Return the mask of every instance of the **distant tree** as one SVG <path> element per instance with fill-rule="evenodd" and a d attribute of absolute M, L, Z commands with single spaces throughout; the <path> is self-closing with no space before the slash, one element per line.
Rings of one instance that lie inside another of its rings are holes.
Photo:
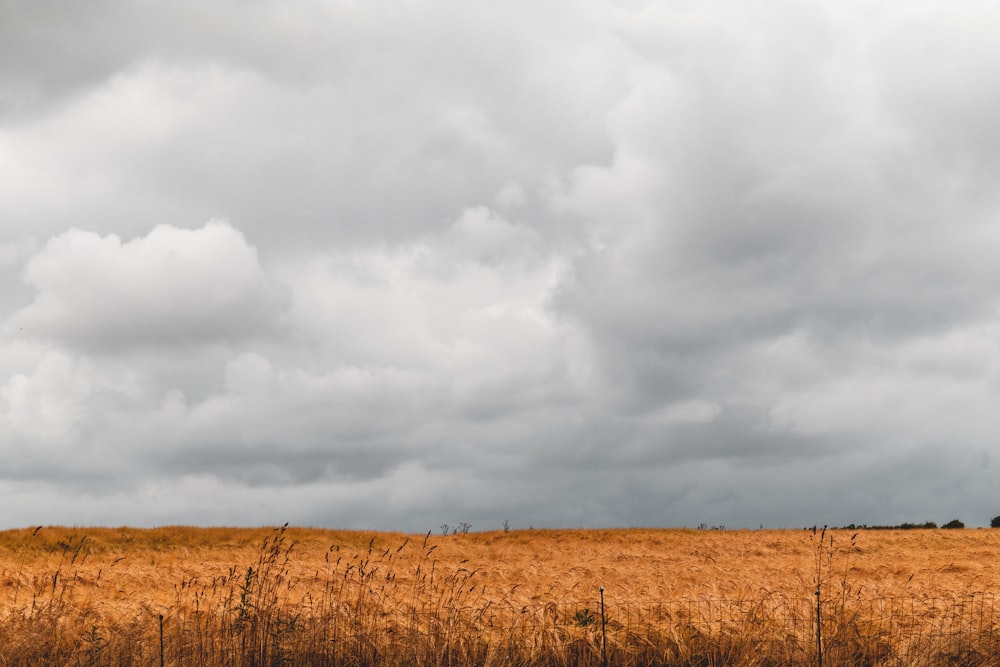
<path fill-rule="evenodd" d="M 953 519 L 947 523 L 942 526 L 942 528 L 947 529 L 960 529 L 965 527 L 964 523 L 957 519 Z"/>
<path fill-rule="evenodd" d="M 908 522 L 904 522 L 898 526 L 889 528 L 895 528 L 907 530 L 914 529 L 935 529 L 939 527 L 935 522 L 931 521 L 927 521 L 922 524 L 916 524 Z"/>
<path fill-rule="evenodd" d="M 990 524 L 992 528 L 1000 528 L 1000 516 L 997 516 L 992 519 Z"/>

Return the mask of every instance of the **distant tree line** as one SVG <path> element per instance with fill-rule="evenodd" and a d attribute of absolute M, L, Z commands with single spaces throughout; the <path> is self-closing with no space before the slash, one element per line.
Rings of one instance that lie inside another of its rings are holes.
<path fill-rule="evenodd" d="M 842 529 L 851 530 L 866 530 L 931 529 L 935 529 L 939 527 L 937 523 L 930 521 L 918 524 L 916 523 L 904 523 L 897 525 L 883 525 L 851 524 L 842 527 Z M 940 527 L 944 529 L 957 529 L 964 528 L 965 524 L 961 521 L 957 519 L 953 519 Z M 990 524 L 990 528 L 1000 528 L 1000 516 L 996 516 L 991 519 Z"/>
<path fill-rule="evenodd" d="M 935 529 L 939 528 L 938 524 L 932 521 L 928 521 L 923 523 L 914 523 L 906 522 L 896 525 L 849 524 L 841 529 L 852 530 L 900 530 L 923 529 Z M 966 524 L 955 518 L 939 527 L 945 529 L 957 529 L 964 528 Z M 996 517 L 991 524 L 994 527 L 1000 527 L 1000 517 Z"/>
<path fill-rule="evenodd" d="M 933 521 L 929 521 L 922 523 L 904 523 L 897 525 L 885 525 L 849 524 L 842 529 L 853 530 L 857 530 L 862 529 L 866 530 L 915 529 L 935 529 L 940 527 Z M 965 524 L 956 518 L 940 526 L 942 529 L 957 529 L 964 528 Z M 1000 516 L 996 516 L 991 519 L 990 528 L 1000 528 Z"/>

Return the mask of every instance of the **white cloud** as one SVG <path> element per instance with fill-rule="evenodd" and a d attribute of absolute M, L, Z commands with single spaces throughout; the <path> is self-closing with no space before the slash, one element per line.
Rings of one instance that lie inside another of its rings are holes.
<path fill-rule="evenodd" d="M 148 235 L 125 242 L 115 235 L 102 237 L 94 233 L 73 229 L 53 238 L 25 265 L 24 280 L 37 291 L 34 302 L 14 315 L 9 326 L 25 330 L 27 336 L 54 339 L 70 346 L 106 350 L 141 345 L 165 345 L 245 338 L 275 328 L 279 314 L 280 294 L 261 269 L 257 254 L 240 233 L 224 222 L 210 222 L 198 230 L 183 230 L 164 225 L 156 227 Z"/>
<path fill-rule="evenodd" d="M 4 401 L 6 409 L 2 419 L 9 437 L 15 440 L 22 436 L 48 443 L 61 441 L 70 445 L 74 439 L 73 432 L 83 415 L 84 401 L 91 393 L 92 389 L 85 374 L 78 373 L 73 359 L 62 353 L 49 353 L 42 358 L 32 375 L 17 374 L 10 377 L 0 391 L 0 396 Z"/>

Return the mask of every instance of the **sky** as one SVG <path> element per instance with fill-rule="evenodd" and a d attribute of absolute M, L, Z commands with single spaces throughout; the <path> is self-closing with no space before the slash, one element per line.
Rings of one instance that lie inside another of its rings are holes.
<path fill-rule="evenodd" d="M 993 2 L 817 0 L 515 0 L 499 3 L 462 0 L 221 0 L 214 2 L 0 0 L 0 525 L 297 525 L 418 532 L 467 523 L 473 531 L 541 527 L 717 526 L 759 528 L 961 520 L 982 527 L 1000 510 L 1000 67 L 1000 6 Z"/>

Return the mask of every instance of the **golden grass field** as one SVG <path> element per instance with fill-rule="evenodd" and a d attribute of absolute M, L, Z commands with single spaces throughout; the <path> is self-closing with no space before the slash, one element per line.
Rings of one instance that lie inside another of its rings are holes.
<path fill-rule="evenodd" d="M 444 535 L 348 532 L 303 528 L 43 528 L 0 531 L 0 664 L 161 665 L 169 665 L 584 664 L 816 664 L 815 589 L 820 577 L 824 651 L 830 664 L 995 664 L 992 594 L 1000 583 L 1000 529 L 722 531 L 669 529 L 575 530 L 522 530 Z M 605 603 L 605 624 L 600 622 L 601 587 Z"/>

